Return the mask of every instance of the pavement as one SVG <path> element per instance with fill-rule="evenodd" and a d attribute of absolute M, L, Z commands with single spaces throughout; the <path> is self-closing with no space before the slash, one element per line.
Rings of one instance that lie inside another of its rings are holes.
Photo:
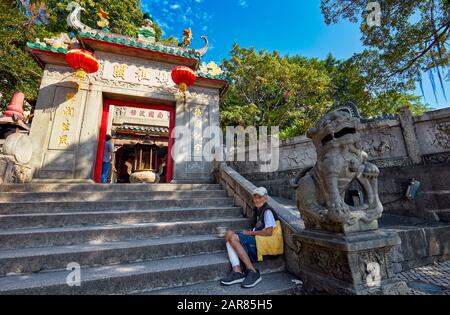
<path fill-rule="evenodd" d="M 403 272 L 397 274 L 398 278 L 406 282 L 408 286 L 412 289 L 411 295 L 450 295 L 450 261 L 446 261 L 444 262 L 437 262 L 433 264 L 416 268 Z"/>

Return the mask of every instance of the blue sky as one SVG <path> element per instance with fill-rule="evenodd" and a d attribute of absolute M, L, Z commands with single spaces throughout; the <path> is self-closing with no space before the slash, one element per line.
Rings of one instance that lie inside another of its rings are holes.
<path fill-rule="evenodd" d="M 320 11 L 320 0 L 172 0 L 142 0 L 142 7 L 144 11 L 150 13 L 163 29 L 165 36 L 173 35 L 180 38 L 184 28 L 191 27 L 194 34 L 193 48 L 203 46 L 200 36 L 205 34 L 210 39 L 211 49 L 204 58 L 205 61 L 213 60 L 219 63 L 222 59 L 226 58 L 234 42 L 239 43 L 243 48 L 252 46 L 258 49 L 276 50 L 284 54 L 323 58 L 329 53 L 340 59 L 350 58 L 352 54 L 363 50 L 360 40 L 361 36 L 358 25 L 344 21 L 338 24 L 327 26 Z M 438 90 L 438 103 L 436 103 L 427 74 L 424 78 L 425 101 L 433 108 L 440 108 L 450 106 L 450 82 L 445 82 L 448 101 L 445 100 L 439 87 Z M 420 89 L 417 87 L 416 94 L 421 95 Z"/>

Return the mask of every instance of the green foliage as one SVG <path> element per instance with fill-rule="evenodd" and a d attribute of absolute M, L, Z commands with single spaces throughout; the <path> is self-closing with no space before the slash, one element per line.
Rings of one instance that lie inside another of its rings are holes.
<path fill-rule="evenodd" d="M 410 1 L 398 0 L 379 0 L 381 8 L 381 26 L 370 26 L 367 22 L 368 12 L 366 8 L 368 1 L 328 0 L 322 0 L 321 7 L 327 24 L 337 23 L 345 18 L 353 22 L 361 21 L 362 41 L 368 49 L 357 56 L 365 66 L 368 76 L 374 84 L 379 86 L 383 83 L 392 88 L 398 87 L 402 89 L 406 85 L 410 85 L 412 81 L 421 80 L 422 73 L 428 72 L 433 68 L 439 79 L 443 93 L 443 78 L 450 65 L 450 52 L 448 43 L 450 38 L 450 0 L 414 0 Z M 430 79 L 434 88 L 434 74 L 430 73 Z"/>
<path fill-rule="evenodd" d="M 21 90 L 26 94 L 28 100 L 36 100 L 38 87 L 42 74 L 42 70 L 24 49 L 26 42 L 33 39 L 41 34 L 45 34 L 40 21 L 45 19 L 45 14 L 40 6 L 35 5 L 28 8 L 28 14 L 23 14 L 25 7 L 21 6 L 18 2 L 12 2 L 0 1 L 0 91 L 1 95 L 0 100 L 0 110 L 4 109 L 9 102 L 14 92 Z"/>
<path fill-rule="evenodd" d="M 331 103 L 330 92 L 330 78 L 324 73 L 309 65 L 294 64 L 286 57 L 281 57 L 277 52 L 257 51 L 253 48 L 247 49 L 235 45 L 231 53 L 231 59 L 223 61 L 223 67 L 234 82 L 223 97 L 221 107 L 222 126 L 242 124 L 260 126 L 279 126 L 283 130 L 293 126 L 293 121 L 297 123 L 295 131 L 300 133 L 306 130 L 325 112 L 327 105 Z"/>
<path fill-rule="evenodd" d="M 412 87 L 406 85 L 399 89 L 393 89 L 380 86 L 374 87 L 365 75 L 363 68 L 358 59 L 339 61 L 330 55 L 323 60 L 298 56 L 282 57 L 277 52 L 257 51 L 253 48 L 247 49 L 234 45 L 230 59 L 223 62 L 223 67 L 228 73 L 233 82 L 221 101 L 221 120 L 222 126 L 234 125 L 271 126 L 280 126 L 280 137 L 284 139 L 302 135 L 329 109 L 330 105 L 343 104 L 351 102 L 357 106 L 364 117 L 371 117 L 383 114 L 394 114 L 402 107 L 408 106 L 415 114 L 419 114 L 427 109 L 420 103 L 420 97 L 415 96 L 409 92 Z"/>

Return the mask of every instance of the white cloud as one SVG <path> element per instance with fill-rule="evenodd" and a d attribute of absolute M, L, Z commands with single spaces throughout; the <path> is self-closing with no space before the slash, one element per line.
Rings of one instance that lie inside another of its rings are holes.
<path fill-rule="evenodd" d="M 248 6 L 248 4 L 247 0 L 238 0 L 239 7 L 240 6 L 244 8 L 247 8 Z"/>
<path fill-rule="evenodd" d="M 199 40 L 200 35 L 207 35 L 211 36 L 213 32 L 212 27 L 213 15 L 205 8 L 205 0 L 141 0 L 142 9 L 146 12 L 150 13 L 155 19 L 162 29 L 165 37 L 172 35 L 181 39 L 181 32 L 183 29 L 191 27 L 193 31 L 195 40 Z"/>

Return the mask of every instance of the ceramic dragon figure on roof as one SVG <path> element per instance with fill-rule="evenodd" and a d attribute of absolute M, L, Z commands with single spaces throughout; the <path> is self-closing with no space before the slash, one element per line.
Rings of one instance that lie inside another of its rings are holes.
<path fill-rule="evenodd" d="M 209 48 L 209 42 L 207 37 L 205 36 L 201 36 L 201 40 L 202 38 L 205 42 L 205 46 L 203 48 L 199 49 L 196 50 L 196 53 L 201 57 L 203 57 L 207 52 Z"/>
<path fill-rule="evenodd" d="M 66 10 L 71 11 L 67 18 L 67 24 L 71 27 L 79 31 L 85 32 L 90 31 L 91 31 L 91 28 L 81 22 L 80 17 L 81 19 L 81 11 L 86 11 L 80 4 L 74 1 L 73 1 L 68 4 Z"/>
<path fill-rule="evenodd" d="M 97 13 L 101 20 L 96 25 L 103 28 L 100 30 L 91 28 L 81 22 L 81 11 L 87 11 L 78 3 L 72 0 L 65 9 L 70 12 L 67 18 L 67 25 L 81 33 L 100 34 L 100 35 L 127 41 L 132 41 L 136 39 L 122 35 L 110 33 L 108 28 L 109 24 L 108 20 L 109 16 L 107 12 L 101 10 Z M 137 37 L 139 42 L 146 44 L 156 45 L 160 47 L 169 46 L 157 42 L 155 29 L 154 29 L 152 20 L 146 19 L 143 26 L 139 30 Z M 194 54 L 198 58 L 203 57 L 207 52 L 209 48 L 209 43 L 206 36 L 200 36 L 205 42 L 204 47 L 197 49 L 193 49 L 189 47 L 192 40 L 192 31 L 190 28 L 185 30 L 182 42 L 177 48 Z"/>
<path fill-rule="evenodd" d="M 181 47 L 188 48 L 190 47 L 193 37 L 193 33 L 191 28 L 186 28 L 188 29 L 183 30 L 183 34 L 182 41 L 180 44 Z M 203 48 L 194 50 L 199 57 L 203 57 L 207 52 L 209 48 L 209 42 L 207 37 L 205 36 L 201 36 L 201 40 L 202 38 L 205 42 L 205 46 Z"/>

